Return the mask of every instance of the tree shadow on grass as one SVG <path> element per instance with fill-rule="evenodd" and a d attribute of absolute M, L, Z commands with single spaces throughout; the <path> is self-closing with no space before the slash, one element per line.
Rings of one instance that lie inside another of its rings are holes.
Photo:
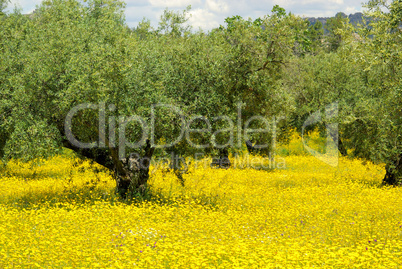
<path fill-rule="evenodd" d="M 37 192 L 25 192 L 20 195 L 16 195 L 0 198 L 0 204 L 21 210 L 29 210 L 43 208 L 64 208 L 68 209 L 77 208 L 95 205 L 100 203 L 114 205 L 122 204 L 129 205 L 140 205 L 144 203 L 153 203 L 158 205 L 171 206 L 177 206 L 185 204 L 199 205 L 211 209 L 216 207 L 218 203 L 218 197 L 211 195 L 206 195 L 175 197 L 166 195 L 160 190 L 149 189 L 144 193 L 140 193 L 133 194 L 130 198 L 122 199 L 116 192 L 114 187 L 109 189 L 99 188 L 95 185 L 88 184 L 80 187 L 70 189 L 66 189 L 62 191 L 54 191 L 50 190 Z"/>

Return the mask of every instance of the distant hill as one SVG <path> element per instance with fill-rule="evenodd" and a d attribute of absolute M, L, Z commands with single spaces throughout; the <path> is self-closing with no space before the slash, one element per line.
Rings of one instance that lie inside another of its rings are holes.
<path fill-rule="evenodd" d="M 356 25 L 363 22 L 364 18 L 365 18 L 363 14 L 363 13 L 360 12 L 348 15 L 342 12 L 338 12 L 334 17 L 338 15 L 339 13 L 342 17 L 347 18 L 345 17 L 349 18 L 350 23 L 354 25 Z M 320 21 L 323 25 L 324 26 L 326 24 L 327 20 L 331 18 L 332 17 L 320 17 L 316 18 L 312 17 L 307 17 L 306 19 L 311 23 L 309 24 L 314 24 L 318 21 Z"/>

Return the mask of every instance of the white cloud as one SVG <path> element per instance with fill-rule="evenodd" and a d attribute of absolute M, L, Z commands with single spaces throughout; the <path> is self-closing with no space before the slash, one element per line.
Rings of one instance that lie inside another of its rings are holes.
<path fill-rule="evenodd" d="M 9 7 L 14 7 L 16 5 L 21 7 L 23 8 L 28 6 L 33 8 L 30 9 L 34 9 L 36 4 L 37 5 L 38 5 L 43 1 L 39 0 L 11 0 Z"/>
<path fill-rule="evenodd" d="M 149 19 L 151 22 L 153 27 L 157 27 L 157 23 L 159 20 L 159 13 L 155 13 L 152 7 L 150 6 L 144 6 L 140 7 L 136 6 L 129 6 L 127 5 L 125 12 L 126 20 L 127 24 L 131 27 L 135 27 L 137 26 L 139 22 L 141 22 L 143 18 Z"/>
<path fill-rule="evenodd" d="M 206 7 L 210 10 L 217 13 L 225 13 L 229 11 L 229 7 L 227 3 L 223 1 L 219 0 L 206 0 Z"/>
<path fill-rule="evenodd" d="M 220 24 L 220 18 L 213 13 L 205 9 L 195 9 L 190 12 L 192 16 L 189 20 L 189 24 L 192 25 L 195 30 L 200 29 L 198 28 L 207 29 L 211 29 L 219 26 Z"/>
<path fill-rule="evenodd" d="M 342 5 L 344 1 L 342 0 L 329 0 L 325 1 L 321 0 L 304 0 L 300 1 L 294 0 L 273 0 L 273 4 L 276 5 L 278 5 L 282 7 L 290 7 L 300 5 L 305 5 L 318 4 L 320 5 L 326 3 L 324 4 L 330 5 L 334 4 L 338 5 Z"/>
<path fill-rule="evenodd" d="M 201 0 L 158 0 L 149 0 L 149 3 L 154 7 L 166 8 L 167 7 L 172 8 L 183 7 L 183 8 L 189 5 L 197 5 L 201 3 Z"/>
<path fill-rule="evenodd" d="M 11 11 L 9 12 L 13 11 L 15 7 L 20 8 L 22 8 L 22 13 L 28 14 L 33 12 L 32 11 L 36 9 L 36 5 L 38 5 L 43 1 L 39 0 L 11 0 L 9 4 L 8 3 L 8 8 L 5 10 Z"/>
<path fill-rule="evenodd" d="M 345 4 L 344 3 L 344 1 L 342 0 L 334 0 L 336 1 L 332 1 L 333 2 L 336 4 L 341 5 Z M 330 1 L 330 2 L 331 2 L 331 1 Z"/>
<path fill-rule="evenodd" d="M 355 8 L 357 7 L 346 7 L 344 13 L 347 14 L 352 14 L 360 11 Z"/>

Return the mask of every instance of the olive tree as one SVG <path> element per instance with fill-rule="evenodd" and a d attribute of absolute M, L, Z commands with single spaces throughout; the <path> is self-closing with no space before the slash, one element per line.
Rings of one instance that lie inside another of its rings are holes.
<path fill-rule="evenodd" d="M 3 43 L 3 49 L 12 57 L 6 58 L 15 63 L 1 66 L 12 71 L 2 70 L 3 77 L 1 106 L 2 112 L 3 154 L 5 158 L 17 158 L 32 159 L 56 153 L 63 147 L 71 148 L 78 153 L 99 163 L 115 172 L 118 189 L 122 196 L 130 189 L 145 189 L 148 171 L 128 162 L 127 153 L 122 148 L 139 137 L 137 150 L 140 158 L 151 159 L 153 151 L 148 140 L 141 137 L 144 127 L 138 124 L 142 122 L 131 117 L 132 115 L 147 116 L 152 104 L 162 102 L 163 92 L 157 92 L 157 85 L 154 72 L 148 75 L 144 72 L 147 67 L 136 62 L 137 40 L 133 38 L 124 23 L 123 9 L 124 4 L 118 1 L 88 1 L 84 3 L 71 0 L 55 0 L 43 2 L 33 17 L 20 26 L 23 30 L 13 29 L 11 36 L 15 39 L 10 39 Z M 119 143 L 124 145 L 119 148 Z"/>
<path fill-rule="evenodd" d="M 273 127 L 274 124 L 269 125 L 266 119 L 272 120 L 276 117 L 280 117 L 285 115 L 290 106 L 290 98 L 283 90 L 281 79 L 285 74 L 284 69 L 295 50 L 295 46 L 300 45 L 300 32 L 304 31 L 307 24 L 300 18 L 291 14 L 287 14 L 283 8 L 275 6 L 270 14 L 256 20 L 246 20 L 238 16 L 225 19 L 226 27 L 222 26 L 213 34 L 223 36 L 228 45 L 226 62 L 224 62 L 226 73 L 224 79 L 226 86 L 223 93 L 228 101 L 228 107 L 234 108 L 240 103 L 242 107 L 241 117 L 243 124 L 241 129 L 244 134 L 244 139 L 250 149 L 265 145 L 256 150 L 261 154 L 268 154 L 272 149 L 270 143 L 274 130 L 266 125 Z M 265 130 L 261 132 L 247 134 L 247 128 Z"/>
<path fill-rule="evenodd" d="M 367 87 L 365 93 L 366 98 L 362 100 L 360 107 L 363 107 L 361 115 L 355 117 L 357 124 L 355 132 L 361 134 L 355 136 L 357 139 L 365 134 L 365 147 L 360 150 L 360 154 L 371 159 L 379 160 L 386 163 L 386 174 L 383 181 L 384 184 L 401 184 L 402 178 L 402 111 L 400 105 L 402 101 L 401 81 L 400 72 L 402 71 L 401 36 L 402 3 L 398 1 L 391 2 L 379 0 L 370 1 L 366 4 L 367 12 L 367 16 L 373 18 L 368 28 L 361 32 L 362 40 L 361 45 L 356 52 L 356 60 L 364 62 L 364 76 Z"/>

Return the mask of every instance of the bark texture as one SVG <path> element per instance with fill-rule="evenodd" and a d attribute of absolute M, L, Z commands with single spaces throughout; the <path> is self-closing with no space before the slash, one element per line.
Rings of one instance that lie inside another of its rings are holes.
<path fill-rule="evenodd" d="M 382 183 L 385 185 L 401 185 L 402 181 L 402 152 L 396 159 L 389 164 L 386 165 L 386 173 Z"/>
<path fill-rule="evenodd" d="M 124 159 L 119 159 L 117 148 L 100 148 L 84 149 L 76 147 L 67 141 L 64 141 L 64 146 L 75 151 L 81 156 L 88 158 L 114 172 L 114 176 L 116 181 L 116 190 L 123 199 L 135 193 L 139 193 L 143 194 L 147 188 L 147 182 L 149 178 L 149 167 L 154 150 L 151 146 L 149 140 L 147 140 L 143 155 L 133 153 L 128 157 Z"/>
<path fill-rule="evenodd" d="M 229 159 L 229 154 L 227 149 L 225 148 L 221 149 L 219 149 L 219 157 L 215 158 L 213 158 L 211 165 L 211 167 L 218 168 L 228 169 L 231 165 L 231 163 Z"/>

